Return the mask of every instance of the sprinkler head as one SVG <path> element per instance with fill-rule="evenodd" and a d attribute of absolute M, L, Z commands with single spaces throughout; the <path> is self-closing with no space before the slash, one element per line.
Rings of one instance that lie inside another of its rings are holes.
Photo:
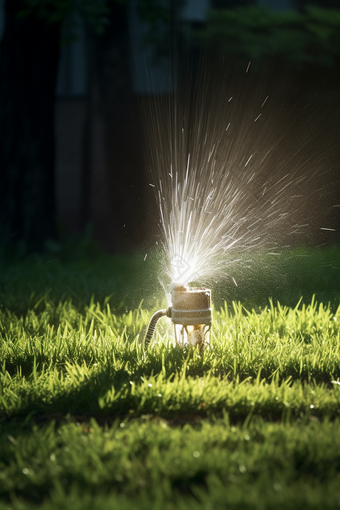
<path fill-rule="evenodd" d="M 211 296 L 211 290 L 201 287 L 188 287 L 178 282 L 172 282 L 169 287 L 171 295 L 171 319 L 174 325 L 174 329 L 176 342 L 183 346 L 188 345 L 194 346 L 198 345 L 202 349 L 209 341 L 209 335 L 212 319 Z"/>
<path fill-rule="evenodd" d="M 211 290 L 201 287 L 188 287 L 179 282 L 172 282 L 169 287 L 172 305 L 167 310 L 160 310 L 153 315 L 149 323 L 144 342 L 146 348 L 151 341 L 156 325 L 159 319 L 164 316 L 168 316 L 174 324 L 174 330 L 176 342 L 182 346 L 194 346 L 198 345 L 201 350 L 209 343 L 209 335 L 212 319 L 211 296 Z"/>

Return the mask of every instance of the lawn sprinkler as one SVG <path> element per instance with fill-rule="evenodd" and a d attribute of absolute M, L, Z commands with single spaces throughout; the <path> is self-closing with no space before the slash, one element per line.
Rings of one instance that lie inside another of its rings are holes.
<path fill-rule="evenodd" d="M 211 296 L 211 290 L 201 287 L 188 287 L 178 282 L 172 282 L 169 286 L 169 291 L 171 294 L 171 303 L 173 304 L 166 309 L 157 311 L 150 320 L 144 342 L 146 349 L 150 343 L 157 323 L 160 318 L 164 316 L 169 317 L 174 325 L 174 331 L 176 343 L 183 347 L 186 346 L 194 346 L 198 345 L 201 350 L 209 341 L 209 335 L 212 319 Z"/>

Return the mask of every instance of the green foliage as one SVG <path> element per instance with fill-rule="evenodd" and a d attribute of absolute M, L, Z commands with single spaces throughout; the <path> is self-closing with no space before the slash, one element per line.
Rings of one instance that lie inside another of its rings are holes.
<path fill-rule="evenodd" d="M 221 53 L 230 54 L 236 58 L 240 57 L 256 62 L 264 59 L 273 57 L 300 67 L 306 64 L 311 64 L 323 66 L 332 66 L 338 61 L 340 52 L 340 12 L 316 7 L 307 7 L 303 12 L 289 11 L 283 14 L 262 7 L 251 6 L 225 10 L 210 11 L 207 20 L 207 24 L 198 37 L 201 44 L 211 46 Z"/>
<path fill-rule="evenodd" d="M 102 33 L 109 22 L 108 16 L 109 12 L 108 0 L 80 0 L 76 1 L 72 0 L 24 0 L 23 6 L 18 15 L 23 18 L 34 14 L 43 20 L 48 24 L 52 24 L 56 23 L 64 25 L 65 30 L 69 31 L 76 26 L 76 15 L 80 16 L 90 25 L 94 32 L 98 34 Z"/>
<path fill-rule="evenodd" d="M 56 23 L 63 24 L 65 32 L 70 34 L 77 25 L 77 16 L 82 18 L 91 27 L 95 34 L 99 35 L 104 32 L 109 23 L 110 10 L 114 4 L 126 5 L 129 0 L 24 0 L 23 4 L 18 16 L 22 18 L 33 15 L 36 15 L 48 24 L 52 24 Z M 142 20 L 146 21 L 154 27 L 160 22 L 169 22 L 169 8 L 164 3 L 159 0 L 137 0 L 136 5 L 138 13 Z"/>
<path fill-rule="evenodd" d="M 137 11 L 139 15 L 142 20 L 149 23 L 153 26 L 156 26 L 160 22 L 169 23 L 170 19 L 170 10 L 167 5 L 162 2 L 155 0 L 137 0 L 136 5 Z"/>
<path fill-rule="evenodd" d="M 270 301 L 257 312 L 236 302 L 214 310 L 214 322 L 210 347 L 203 352 L 174 347 L 170 322 L 166 317 L 158 323 L 154 341 L 145 353 L 139 339 L 153 311 L 142 306 L 126 309 L 139 275 L 150 304 L 151 286 L 144 288 L 147 279 L 142 255 L 124 259 L 99 255 L 75 261 L 47 260 L 43 257 L 12 263 L 2 261 L 0 269 L 0 507 L 11 510 L 37 508 L 48 509 L 155 508 L 192 510 L 218 508 L 291 508 L 296 509 L 337 508 L 340 495 L 340 443 L 338 431 L 340 424 L 340 310 L 316 302 L 298 303 L 294 308 Z M 306 260 L 306 286 L 310 264 L 315 269 L 320 261 L 327 261 L 326 269 L 337 262 L 338 250 L 313 251 L 300 249 L 290 252 L 287 258 L 292 277 L 301 271 L 300 264 L 294 269 L 294 260 Z M 126 288 L 130 291 L 120 306 L 117 300 Z M 51 286 L 51 292 L 43 295 L 44 285 Z M 116 296 L 103 297 L 109 288 Z M 146 270 L 156 269 L 156 260 Z M 36 295 L 28 295 L 35 286 Z"/>

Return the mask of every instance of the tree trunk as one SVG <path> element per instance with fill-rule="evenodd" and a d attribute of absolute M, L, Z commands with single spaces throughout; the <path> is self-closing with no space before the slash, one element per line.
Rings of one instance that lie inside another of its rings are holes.
<path fill-rule="evenodd" d="M 91 221 L 91 183 L 93 160 L 93 149 L 94 99 L 95 62 L 94 53 L 94 38 L 90 27 L 87 22 L 85 25 L 86 57 L 86 84 L 85 107 L 85 116 L 82 141 L 83 146 L 82 153 L 82 166 L 80 190 L 80 225 L 83 232 Z"/>
<path fill-rule="evenodd" d="M 135 132 L 138 128 L 138 120 L 133 100 L 131 70 L 130 68 L 131 56 L 130 52 L 127 13 L 127 5 L 113 4 L 111 10 L 110 25 L 103 36 L 96 39 L 96 55 L 99 83 L 100 106 L 105 125 L 105 139 L 109 186 L 107 190 L 114 220 L 110 226 L 111 230 L 111 235 L 114 239 L 114 249 L 118 250 L 135 248 L 143 244 L 145 233 L 145 206 L 143 198 L 144 188 L 143 161 L 140 143 L 140 133 Z"/>
<path fill-rule="evenodd" d="M 20 0 L 7 0 L 5 8 L 5 30 L 1 46 L 0 65 L 0 243 L 7 245 L 19 243 L 30 251 L 42 249 L 46 240 L 56 237 L 55 221 L 54 144 L 54 95 L 59 54 L 60 28 L 58 24 L 49 25 L 44 21 L 32 15 L 24 19 L 17 17 L 22 3 Z"/>

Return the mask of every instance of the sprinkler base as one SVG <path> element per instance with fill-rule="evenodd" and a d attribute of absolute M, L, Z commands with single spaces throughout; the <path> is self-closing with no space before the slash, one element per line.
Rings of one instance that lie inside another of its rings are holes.
<path fill-rule="evenodd" d="M 174 324 L 174 331 L 176 343 L 182 347 L 197 346 L 202 350 L 209 342 L 209 337 L 212 320 L 211 295 L 210 289 L 199 287 L 188 287 L 179 282 L 172 282 L 169 287 L 171 295 L 172 306 L 165 310 L 161 310 L 155 313 L 150 321 L 144 342 L 146 349 L 150 343 L 157 323 L 160 318 L 164 316 L 168 316 Z"/>

